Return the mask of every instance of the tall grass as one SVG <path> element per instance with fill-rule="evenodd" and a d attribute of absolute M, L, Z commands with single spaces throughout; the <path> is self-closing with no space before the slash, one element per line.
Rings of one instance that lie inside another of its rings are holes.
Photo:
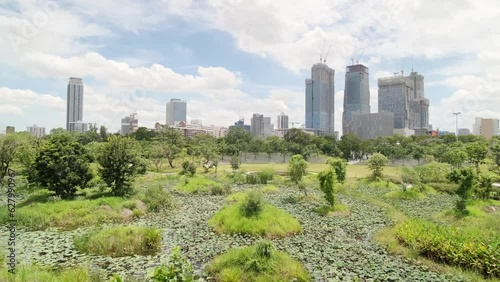
<path fill-rule="evenodd" d="M 186 193 L 192 193 L 207 192 L 211 191 L 212 187 L 217 186 L 222 186 L 222 184 L 210 179 L 208 179 L 202 176 L 195 176 L 193 177 L 188 177 L 182 178 L 179 182 L 176 187 L 176 190 Z"/>

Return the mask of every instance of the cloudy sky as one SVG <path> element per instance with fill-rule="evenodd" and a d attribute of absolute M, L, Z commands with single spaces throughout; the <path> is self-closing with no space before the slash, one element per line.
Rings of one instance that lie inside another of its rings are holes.
<path fill-rule="evenodd" d="M 114 132 L 119 129 L 121 117 L 137 112 L 140 126 L 153 127 L 156 121 L 165 122 L 166 102 L 173 98 L 185 99 L 188 104 L 188 119 L 201 118 L 204 124 L 229 126 L 242 116 L 249 122 L 252 114 L 256 112 L 275 118 L 280 112 L 286 112 L 294 122 L 304 122 L 304 79 L 310 77 L 310 67 L 318 61 L 325 41 L 325 52 L 331 45 L 326 64 L 335 69 L 336 113 L 336 130 L 341 130 L 341 123 L 345 69 L 352 59 L 368 66 L 370 73 L 371 111 L 377 112 L 377 78 L 391 75 L 402 70 L 408 75 L 412 68 L 425 76 L 425 95 L 431 101 L 430 121 L 436 129 L 455 131 L 454 112 L 460 111 L 459 126 L 471 128 L 475 116 L 500 118 L 500 1 L 471 1 L 398 0 L 381 1 L 331 0 L 297 1 L 273 0 L 80 0 L 0 0 L 0 133 L 10 124 L 20 131 L 33 124 L 48 128 L 65 127 L 66 109 L 66 88 L 69 77 L 82 77 L 85 85 L 84 121 L 104 125 Z"/>

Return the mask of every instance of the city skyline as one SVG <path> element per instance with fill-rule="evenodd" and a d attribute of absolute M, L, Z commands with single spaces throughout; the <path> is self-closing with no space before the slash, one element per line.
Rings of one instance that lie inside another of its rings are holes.
<path fill-rule="evenodd" d="M 426 76 L 426 97 L 430 100 L 429 119 L 434 128 L 455 132 L 455 118 L 452 112 L 460 112 L 459 126 L 471 129 L 475 117 L 500 118 L 500 112 L 494 107 L 500 103 L 498 72 L 500 56 L 495 47 L 500 35 L 491 32 L 491 27 L 500 21 L 490 12 L 499 10 L 500 4 L 493 1 L 464 1 L 459 5 L 443 3 L 433 6 L 421 1 L 400 3 L 375 1 L 335 3 L 321 3 L 317 1 L 290 6 L 278 1 L 247 3 L 243 1 L 223 1 L 177 4 L 146 1 L 140 5 L 128 0 L 118 7 L 108 0 L 96 5 L 83 1 L 48 6 L 39 1 L 28 1 L 0 3 L 0 31 L 7 36 L 0 38 L 0 46 L 4 52 L 0 56 L 0 129 L 10 124 L 19 129 L 36 123 L 47 128 L 65 127 L 66 101 L 65 85 L 69 76 L 81 77 L 85 82 L 84 121 L 106 126 L 112 132 L 119 131 L 121 118 L 137 111 L 142 126 L 152 127 L 156 121 L 165 121 L 165 103 L 173 96 L 189 102 L 188 120 L 201 117 L 206 124 L 228 126 L 243 116 L 248 121 L 255 112 L 274 117 L 281 112 L 287 112 L 291 121 L 305 123 L 304 78 L 308 77 L 311 67 L 323 53 L 328 65 L 335 70 L 335 130 L 341 131 L 345 67 L 356 60 L 370 69 L 371 112 L 377 112 L 377 78 L 391 76 L 394 72 L 416 70 Z M 34 24 L 37 31 L 27 35 L 23 22 Z M 46 22 L 33 22 L 32 14 L 46 15 Z M 368 15 L 362 18 L 352 16 L 360 13 Z M 443 18 L 444 13 L 458 16 Z M 254 23 L 254 18 L 263 18 L 261 22 Z"/>

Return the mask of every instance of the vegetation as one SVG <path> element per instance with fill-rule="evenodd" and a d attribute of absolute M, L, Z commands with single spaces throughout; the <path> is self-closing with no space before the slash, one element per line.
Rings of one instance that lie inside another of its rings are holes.
<path fill-rule="evenodd" d="M 460 198 L 456 203 L 456 210 L 464 214 L 467 214 L 467 210 L 466 208 L 467 202 L 471 197 L 477 181 L 477 178 L 473 170 L 469 168 L 464 168 L 466 169 L 456 170 L 452 171 L 448 176 L 449 180 L 459 184 L 459 188 L 456 192 Z"/>
<path fill-rule="evenodd" d="M 259 243 L 255 246 L 232 249 L 226 253 L 214 259 L 207 268 L 208 272 L 215 277 L 217 281 L 310 281 L 309 275 L 302 265 L 283 252 L 275 250 L 271 243 L 265 241 Z"/>
<path fill-rule="evenodd" d="M 29 265 L 21 264 L 16 267 L 16 274 L 14 275 L 8 272 L 8 269 L 4 267 L 0 269 L 0 281 L 11 282 L 30 282 L 34 281 L 41 282 L 84 282 L 91 281 L 92 276 L 90 275 L 88 270 L 84 268 L 74 268 L 55 271 L 47 267 L 42 267 L 35 265 Z"/>
<path fill-rule="evenodd" d="M 329 164 L 335 173 L 336 177 L 336 180 L 340 183 L 344 183 L 345 179 L 346 179 L 347 165 L 346 161 L 342 159 L 338 158 L 328 158 L 326 162 Z"/>
<path fill-rule="evenodd" d="M 263 209 L 263 205 L 264 205 L 262 197 L 260 191 L 251 191 L 247 193 L 246 194 L 244 200 L 242 201 L 241 210 L 241 214 L 245 217 L 249 218 L 250 217 L 256 217 L 260 215 Z"/>
<path fill-rule="evenodd" d="M 196 177 L 184 178 L 184 181 L 181 181 L 177 184 L 176 189 L 181 192 L 188 193 L 194 193 L 207 192 L 211 191 L 214 187 L 219 186 L 217 187 L 222 187 L 222 184 L 210 179 L 208 179 L 202 176 L 194 176 Z"/>
<path fill-rule="evenodd" d="M 374 153 L 370 158 L 368 162 L 368 168 L 373 171 L 372 172 L 372 176 L 374 179 L 382 177 L 382 172 L 384 168 L 388 163 L 388 161 L 387 157 L 382 154 L 378 153 Z"/>
<path fill-rule="evenodd" d="M 81 252 L 85 253 L 115 257 L 138 255 L 150 255 L 154 254 L 160 250 L 162 238 L 160 230 L 153 228 L 149 228 L 130 226 L 119 226 L 111 228 L 104 229 L 81 236 L 74 239 L 75 249 Z"/>
<path fill-rule="evenodd" d="M 320 187 L 324 194 L 325 200 L 327 201 L 331 208 L 333 208 L 335 203 L 334 189 L 335 175 L 335 174 L 331 168 L 327 170 L 322 172 L 318 175 L 318 178 L 320 182 Z"/>
<path fill-rule="evenodd" d="M 167 263 L 155 268 L 153 278 L 152 276 L 153 281 L 158 282 L 168 282 L 172 281 L 181 282 L 189 282 L 194 281 L 193 267 L 190 261 L 186 257 L 181 254 L 181 249 L 178 245 L 177 247 L 173 248 L 172 252 L 167 262 Z"/>
<path fill-rule="evenodd" d="M 297 185 L 303 190 L 305 195 L 307 196 L 307 191 L 305 185 L 303 185 L 302 180 L 303 176 L 305 176 L 307 172 L 306 171 L 308 164 L 304 159 L 302 155 L 293 155 L 289 161 L 288 170 L 289 179 Z"/>

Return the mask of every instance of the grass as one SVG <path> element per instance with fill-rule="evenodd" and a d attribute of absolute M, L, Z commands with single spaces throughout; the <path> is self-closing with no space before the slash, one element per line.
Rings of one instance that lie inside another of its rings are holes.
<path fill-rule="evenodd" d="M 207 266 L 207 270 L 210 275 L 214 277 L 216 281 L 240 281 L 244 282 L 263 281 L 310 281 L 309 275 L 302 265 L 283 252 L 275 250 L 271 251 L 270 257 L 262 257 L 259 253 L 259 248 L 255 246 L 232 249 L 225 253 L 217 257 Z"/>
<path fill-rule="evenodd" d="M 269 238 L 283 237 L 300 232 L 301 230 L 301 226 L 297 219 L 296 219 L 286 212 L 271 205 L 266 203 L 263 203 L 262 210 L 258 216 L 247 217 L 243 216 L 241 212 L 243 203 L 241 200 L 244 196 L 244 194 L 237 193 L 230 196 L 239 202 L 227 206 L 213 216 L 209 221 L 209 225 L 213 227 L 217 233 L 242 234 L 247 234 L 255 236 L 261 236 Z"/>
<path fill-rule="evenodd" d="M 274 185 L 267 185 L 259 190 L 264 193 L 272 193 L 270 194 L 278 193 L 280 191 L 278 187 Z"/>
<path fill-rule="evenodd" d="M 400 190 L 392 191 L 387 193 L 382 197 L 390 199 L 411 200 L 419 200 L 424 199 L 427 197 L 424 193 L 417 191 L 414 189 L 409 189 L 405 191 Z"/>
<path fill-rule="evenodd" d="M 74 239 L 75 248 L 80 252 L 98 255 L 103 255 L 112 257 L 116 257 L 136 255 L 150 255 L 154 254 L 160 250 L 162 238 L 160 229 L 131 226 L 119 226 L 114 228 L 103 229 L 91 234 L 89 233 Z"/>
<path fill-rule="evenodd" d="M 15 275 L 9 273 L 7 268 L 1 269 L 0 274 L 0 281 L 9 282 L 34 282 L 32 281 L 41 282 L 85 282 L 90 281 L 91 277 L 87 269 L 82 268 L 66 269 L 59 271 L 55 271 L 50 269 L 44 268 L 34 265 L 17 265 Z"/>
<path fill-rule="evenodd" d="M 194 193 L 207 192 L 211 191 L 214 186 L 221 186 L 223 185 L 215 181 L 202 176 L 198 176 L 196 175 L 193 177 L 182 177 L 180 181 L 178 183 L 176 187 L 176 190 L 186 193 Z"/>
<path fill-rule="evenodd" d="M 350 215 L 349 209 L 347 205 L 339 203 L 337 203 L 332 207 L 327 205 L 323 205 L 318 207 L 313 210 L 320 215 L 324 216 L 331 215 L 337 216 L 341 216 L 345 217 Z"/>

